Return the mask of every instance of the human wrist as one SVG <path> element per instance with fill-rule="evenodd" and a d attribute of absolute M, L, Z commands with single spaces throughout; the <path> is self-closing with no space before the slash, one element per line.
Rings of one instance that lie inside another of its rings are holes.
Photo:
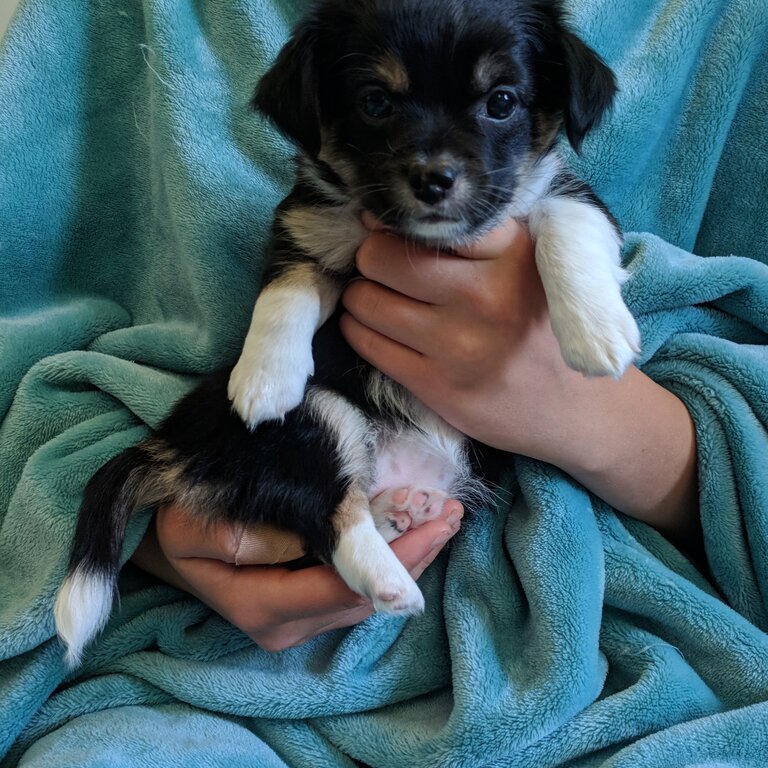
<path fill-rule="evenodd" d="M 573 371 L 561 375 L 557 395 L 557 407 L 552 409 L 552 416 L 560 425 L 558 439 L 552 441 L 545 459 L 573 475 L 580 477 L 596 477 L 611 474 L 617 465 L 629 459 L 636 452 L 631 433 L 637 409 L 633 410 L 632 395 L 637 389 L 637 369 L 631 367 L 619 381 L 605 377 L 589 378 Z"/>
<path fill-rule="evenodd" d="M 619 380 L 604 379 L 584 380 L 580 396 L 573 393 L 566 433 L 552 461 L 591 491 L 623 513 L 650 524 L 675 543 L 690 549 L 693 541 L 700 538 L 695 427 L 686 406 L 680 399 L 633 367 Z"/>

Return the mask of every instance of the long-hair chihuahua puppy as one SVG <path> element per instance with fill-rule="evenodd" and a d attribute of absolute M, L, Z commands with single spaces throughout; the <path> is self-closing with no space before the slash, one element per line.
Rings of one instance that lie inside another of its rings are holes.
<path fill-rule="evenodd" d="M 269 522 L 299 533 L 311 553 L 334 566 L 352 589 L 370 598 L 378 611 L 409 616 L 424 609 L 421 591 L 387 544 L 409 527 L 437 516 L 448 496 L 466 499 L 483 491 L 469 459 L 468 440 L 399 386 L 345 349 L 331 321 L 312 345 L 315 334 L 333 313 L 344 285 L 354 274 L 354 254 L 367 234 L 359 219 L 365 210 L 399 235 L 444 248 L 474 240 L 510 216 L 524 221 L 536 242 L 536 261 L 546 293 L 552 326 L 568 365 L 587 374 L 620 376 L 639 350 L 639 331 L 621 296 L 620 234 L 614 220 L 589 187 L 564 167 L 555 148 L 561 128 L 575 150 L 611 105 L 616 89 L 614 76 L 599 56 L 566 27 L 560 3 L 553 0 L 321 0 L 309 11 L 258 86 L 252 103 L 298 146 L 296 185 L 277 209 L 272 234 L 270 263 L 239 361 L 233 368 L 209 378 L 179 403 L 153 437 L 113 458 L 89 481 L 79 515 L 68 573 L 55 604 L 56 625 L 72 665 L 105 623 L 111 610 L 127 519 L 136 507 L 176 500 L 193 514 L 240 523 Z"/>

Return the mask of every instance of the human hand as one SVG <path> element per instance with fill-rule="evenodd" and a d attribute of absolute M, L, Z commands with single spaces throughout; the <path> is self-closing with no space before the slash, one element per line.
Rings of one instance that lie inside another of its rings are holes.
<path fill-rule="evenodd" d="M 407 242 L 388 232 L 374 231 L 357 252 L 357 266 L 364 279 L 351 282 L 341 299 L 347 312 L 340 321 L 343 334 L 359 354 L 414 393 L 423 402 L 464 433 L 494 447 L 552 461 L 553 433 L 561 433 L 564 383 L 584 378 L 566 367 L 549 323 L 546 298 L 535 264 L 533 244 L 526 230 L 512 219 L 473 244 L 447 253 Z"/>
<path fill-rule="evenodd" d="M 131 560 L 138 566 L 178 588 L 194 595 L 248 635 L 264 650 L 277 651 L 298 645 L 321 633 L 361 622 L 374 612 L 371 602 L 350 590 L 331 566 L 321 565 L 292 571 L 278 564 L 299 557 L 303 552 L 300 540 L 295 535 L 267 526 L 254 526 L 244 531 L 223 522 L 204 523 L 177 504 L 159 508 L 154 521 Z M 458 501 L 444 505 L 442 516 L 409 531 L 391 544 L 392 548 L 413 578 L 417 579 L 459 529 L 463 510 Z"/>
<path fill-rule="evenodd" d="M 363 222 L 373 231 L 357 251 L 357 265 L 363 279 L 351 281 L 341 298 L 346 311 L 339 323 L 348 342 L 361 356 L 411 391 L 415 396 L 463 433 L 491 446 L 555 464 L 620 511 L 650 523 L 678 542 L 698 538 L 695 428 L 683 402 L 632 366 L 619 381 L 606 377 L 589 378 L 567 367 L 551 327 L 545 293 L 536 268 L 534 246 L 525 228 L 511 219 L 469 246 L 449 252 L 415 244 L 383 230 L 366 214 Z"/>

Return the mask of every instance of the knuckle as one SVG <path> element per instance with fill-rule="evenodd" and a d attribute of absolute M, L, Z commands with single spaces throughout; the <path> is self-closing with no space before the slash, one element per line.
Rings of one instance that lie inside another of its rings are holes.
<path fill-rule="evenodd" d="M 356 264 L 358 269 L 362 274 L 367 276 L 370 270 L 375 267 L 377 261 L 378 251 L 381 245 L 380 240 L 380 236 L 374 233 L 365 239 L 358 249 L 356 255 Z"/>
<path fill-rule="evenodd" d="M 467 287 L 468 298 L 472 305 L 474 316 L 489 324 L 496 325 L 503 321 L 508 314 L 510 301 L 495 285 L 479 284 Z"/>
<path fill-rule="evenodd" d="M 304 638 L 299 638 L 279 632 L 257 632 L 253 633 L 247 633 L 251 638 L 261 649 L 271 653 L 278 653 L 301 644 Z"/>
<path fill-rule="evenodd" d="M 183 544 L 184 518 L 184 511 L 176 505 L 165 505 L 158 509 L 155 520 L 156 534 L 161 547 L 166 556 L 171 558 L 183 556 L 184 552 Z"/>
<path fill-rule="evenodd" d="M 258 642 L 257 638 L 269 636 L 273 635 L 274 618 L 265 611 L 254 607 L 251 605 L 237 605 L 231 609 L 226 617 L 232 624 L 254 640 Z"/>
<path fill-rule="evenodd" d="M 462 368 L 475 369 L 483 364 L 487 360 L 488 354 L 487 346 L 483 335 L 476 332 L 474 329 L 464 328 L 455 333 L 452 345 L 455 364 Z"/>
<path fill-rule="evenodd" d="M 358 304 L 373 311 L 380 300 L 378 286 L 373 282 L 369 280 L 360 280 L 353 286 L 356 290 L 357 294 Z"/>
<path fill-rule="evenodd" d="M 370 362 L 377 360 L 378 342 L 377 337 L 367 329 L 359 335 L 354 346 L 359 355 Z"/>
<path fill-rule="evenodd" d="M 364 318 L 375 312 L 378 303 L 380 299 L 376 284 L 366 279 L 359 279 L 354 281 L 345 289 L 344 300 L 344 307 L 354 315 Z"/>

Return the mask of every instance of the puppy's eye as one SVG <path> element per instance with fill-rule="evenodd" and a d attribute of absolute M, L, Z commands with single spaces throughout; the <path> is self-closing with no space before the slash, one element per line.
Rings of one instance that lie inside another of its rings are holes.
<path fill-rule="evenodd" d="M 516 101 L 512 92 L 505 89 L 495 89 L 487 99 L 486 106 L 487 115 L 494 120 L 504 120 L 510 117 L 516 106 Z"/>
<path fill-rule="evenodd" d="M 368 117 L 372 119 L 379 120 L 385 119 L 391 115 L 393 111 L 393 104 L 388 94 L 382 89 L 377 89 L 366 92 L 362 96 L 360 102 L 360 106 L 363 113 Z"/>

